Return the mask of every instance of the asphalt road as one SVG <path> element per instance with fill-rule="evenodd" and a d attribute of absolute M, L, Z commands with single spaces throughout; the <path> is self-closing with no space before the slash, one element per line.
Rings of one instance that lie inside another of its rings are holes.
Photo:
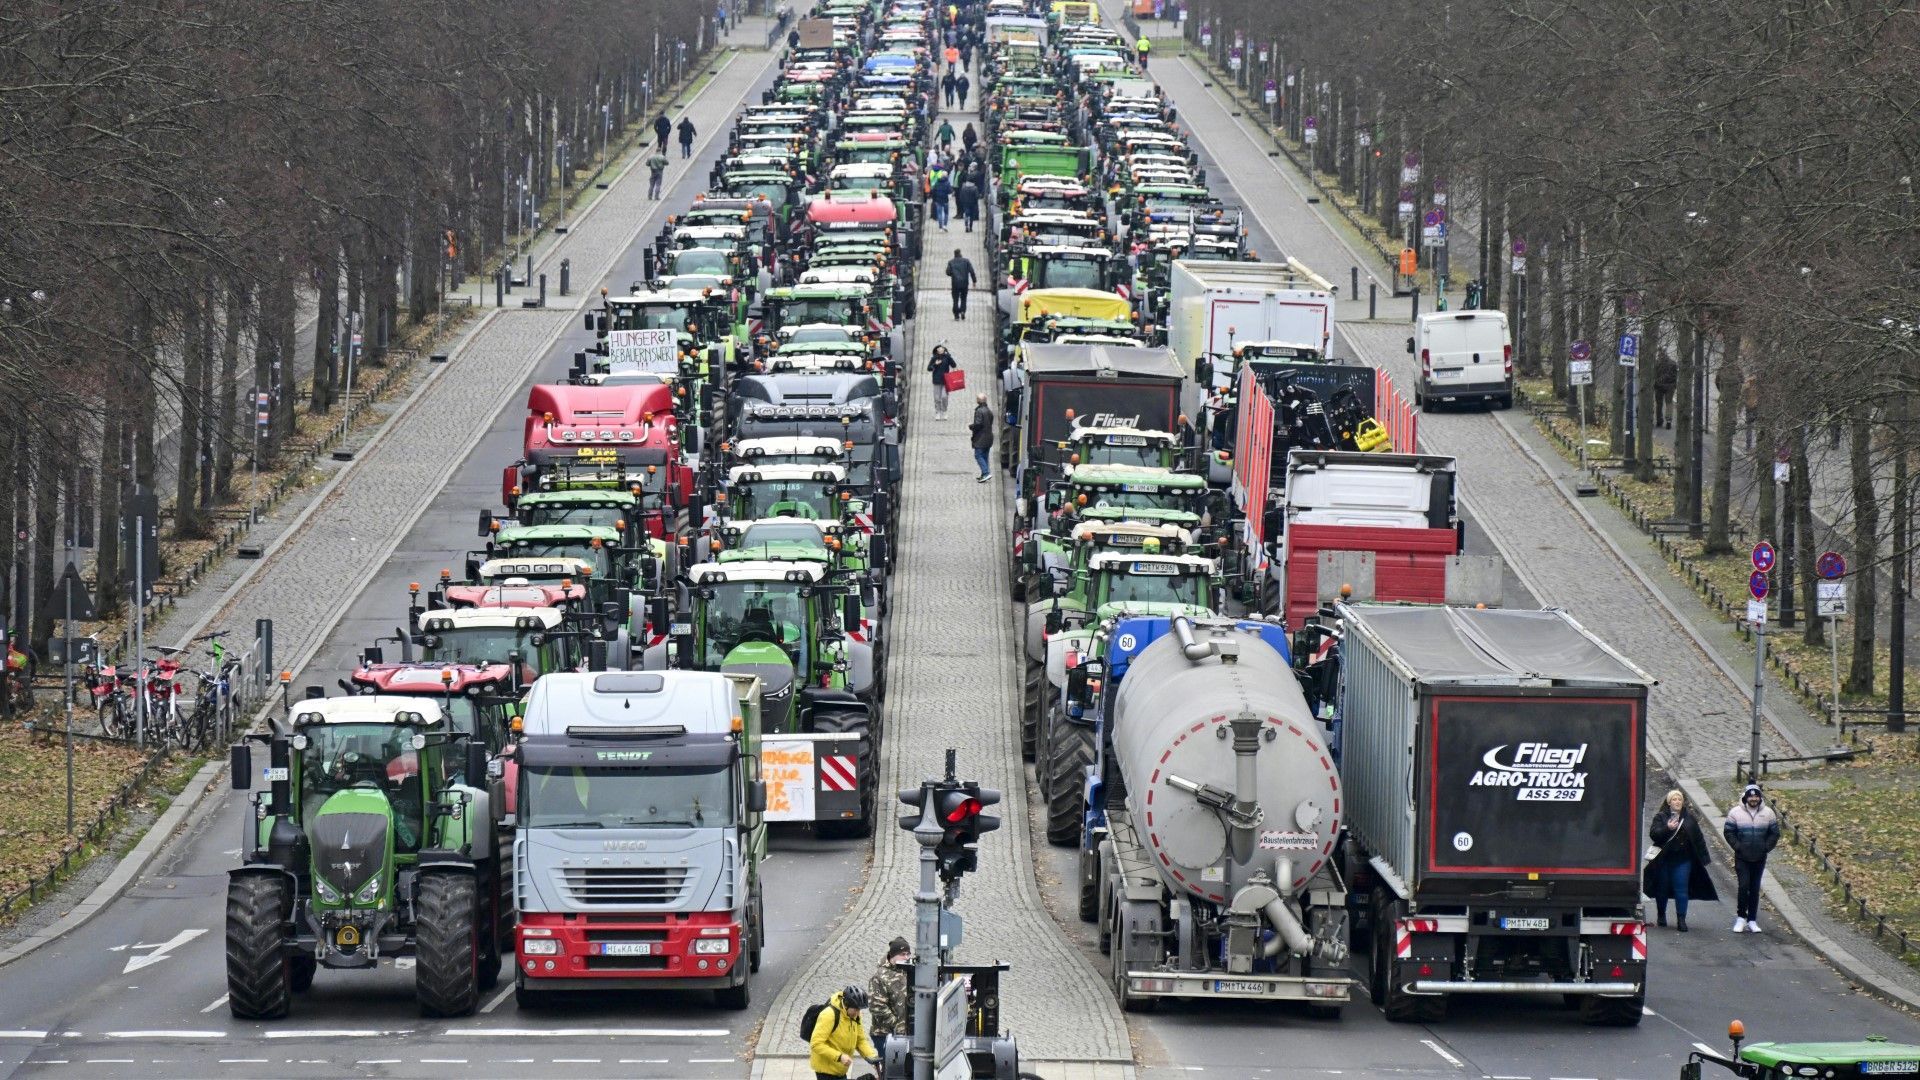
<path fill-rule="evenodd" d="M 234 1022 L 225 1003 L 223 907 L 227 869 L 235 864 L 247 811 L 245 801 L 223 793 L 210 802 L 137 884 L 84 928 L 0 971 L 0 1076 L 171 1077 L 496 1076 L 739 1077 L 765 1007 L 832 925 L 865 873 L 866 843 L 815 841 L 808 832 L 775 832 L 766 872 L 768 937 L 752 1010 L 723 1013 L 702 993 L 628 992 L 573 996 L 530 1016 L 519 1013 L 511 999 L 511 969 L 476 1017 L 428 1022 L 417 1015 L 410 969 L 320 973 L 284 1022 Z M 352 667 L 362 646 L 403 622 L 408 581 L 431 581 L 441 566 L 458 569 L 476 538 L 477 510 L 498 505 L 500 468 L 519 457 L 524 392 L 486 422 L 486 433 L 440 492 L 394 492 L 396 503 L 423 498 L 431 503 L 385 567 L 366 584 L 295 685 L 331 685 Z M 592 336 L 577 323 L 553 347 L 528 384 L 564 380 L 572 354 L 589 344 Z M 661 216 L 688 205 L 725 142 L 715 142 L 659 204 Z M 640 276 L 640 246 L 634 246 L 600 284 L 621 288 Z"/>

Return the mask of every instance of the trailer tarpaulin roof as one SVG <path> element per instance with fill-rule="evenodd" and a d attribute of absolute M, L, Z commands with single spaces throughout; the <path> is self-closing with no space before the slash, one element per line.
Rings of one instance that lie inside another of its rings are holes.
<path fill-rule="evenodd" d="M 1151 377 L 1178 380 L 1185 378 L 1185 372 L 1172 350 L 1164 347 L 1136 348 L 1080 344 L 1058 345 L 1036 343 L 1024 345 L 1022 351 L 1030 378 L 1052 374 L 1118 377 Z"/>
<path fill-rule="evenodd" d="M 1651 684 L 1657 681 L 1581 627 L 1565 611 L 1378 605 L 1349 605 L 1344 610 L 1346 628 L 1368 635 L 1421 683 L 1508 684 L 1519 682 L 1549 682 L 1572 686 Z"/>

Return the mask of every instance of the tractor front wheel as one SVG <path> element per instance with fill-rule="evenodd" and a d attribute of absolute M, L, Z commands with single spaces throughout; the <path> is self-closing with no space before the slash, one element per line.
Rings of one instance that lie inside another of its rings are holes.
<path fill-rule="evenodd" d="M 476 882 L 471 874 L 439 872 L 422 875 L 419 884 L 415 949 L 416 953 L 416 992 L 423 1014 L 432 1017 L 465 1016 L 474 1011 L 479 993 L 480 933 L 477 923 Z"/>
<path fill-rule="evenodd" d="M 289 1015 L 295 973 L 286 946 L 286 916 L 290 908 L 290 881 L 277 875 L 248 874 L 234 877 L 229 884 L 226 922 L 228 995 L 231 1015 L 238 1019 L 279 1019 Z"/>

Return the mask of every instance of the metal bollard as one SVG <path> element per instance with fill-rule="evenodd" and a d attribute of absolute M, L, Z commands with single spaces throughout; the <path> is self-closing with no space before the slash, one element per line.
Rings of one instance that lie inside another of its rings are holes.
<path fill-rule="evenodd" d="M 1411 290 L 1411 317 L 1416 321 L 1420 313 L 1420 305 L 1421 291 L 1420 287 L 1416 285 Z"/>
<path fill-rule="evenodd" d="M 1359 273 L 1357 265 L 1351 268 L 1351 282 L 1350 297 L 1357 299 L 1359 288 Z"/>
<path fill-rule="evenodd" d="M 527 284 L 531 285 L 534 277 L 533 256 L 529 253 L 526 257 L 526 273 L 523 279 Z"/>
<path fill-rule="evenodd" d="M 506 264 L 503 263 L 496 273 L 496 307 L 503 307 L 506 288 L 505 283 L 508 275 Z"/>
<path fill-rule="evenodd" d="M 539 306 L 543 308 L 546 306 L 547 292 L 547 276 L 544 272 L 539 275 Z"/>
<path fill-rule="evenodd" d="M 570 258 L 563 258 L 560 269 L 559 286 L 559 295 L 566 296 L 570 294 Z"/>
<path fill-rule="evenodd" d="M 1378 287 L 1377 282 L 1370 282 L 1368 291 L 1369 311 L 1369 320 L 1377 318 L 1377 291 Z"/>

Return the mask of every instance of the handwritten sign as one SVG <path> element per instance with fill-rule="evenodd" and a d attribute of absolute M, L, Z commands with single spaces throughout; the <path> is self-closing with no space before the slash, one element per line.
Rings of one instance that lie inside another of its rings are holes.
<path fill-rule="evenodd" d="M 624 365 L 640 371 L 671 374 L 677 371 L 678 360 L 675 331 L 668 329 L 609 330 L 607 337 L 609 365 Z"/>
<path fill-rule="evenodd" d="M 765 817 L 770 822 L 811 822 L 815 815 L 816 761 L 815 751 L 811 743 L 781 743 L 769 740 L 762 747 L 761 774 L 767 790 L 767 809 Z"/>

